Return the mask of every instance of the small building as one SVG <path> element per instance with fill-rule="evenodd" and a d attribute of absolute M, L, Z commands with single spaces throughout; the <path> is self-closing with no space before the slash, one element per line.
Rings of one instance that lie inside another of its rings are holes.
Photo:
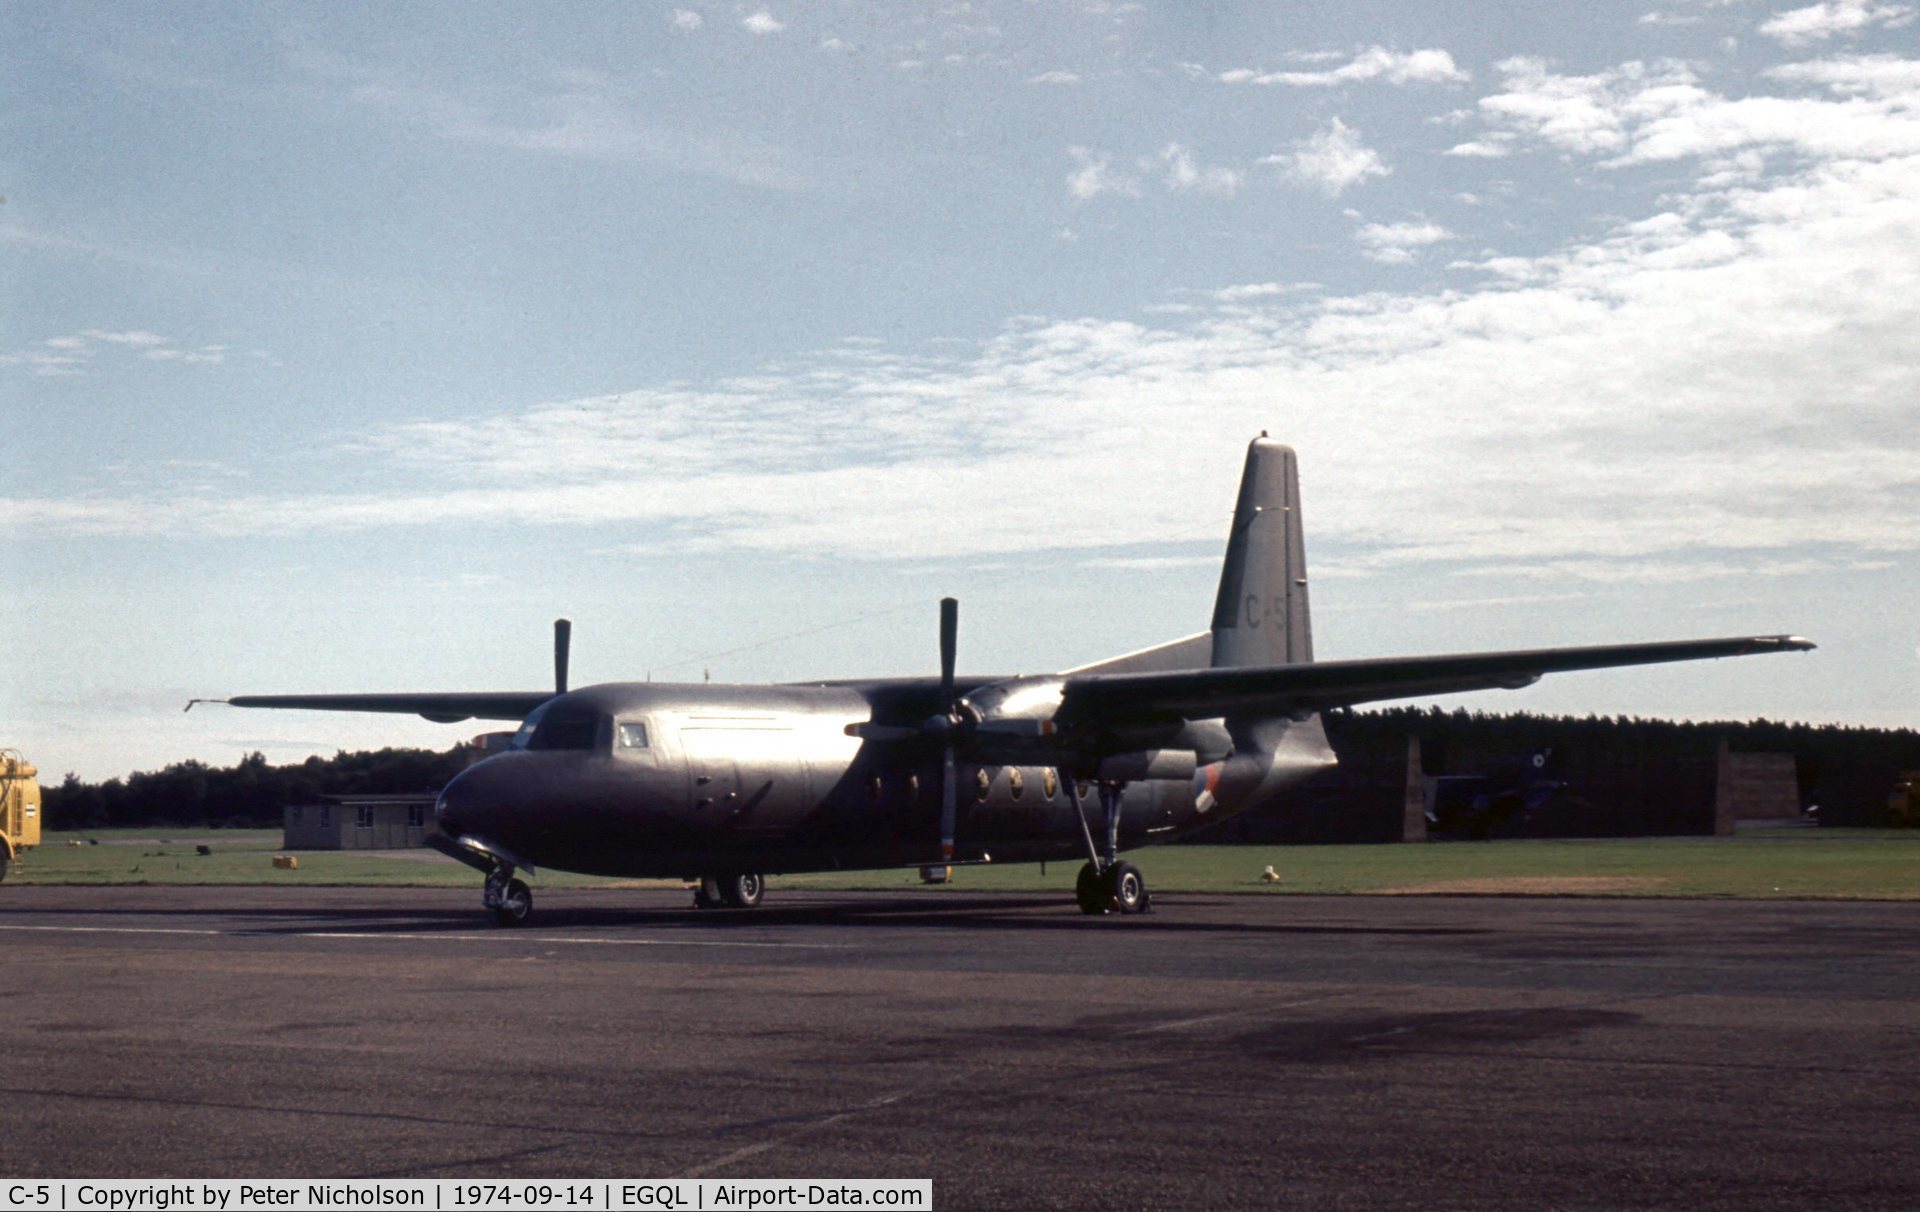
<path fill-rule="evenodd" d="M 285 809 L 283 848 L 293 850 L 403 849 L 422 846 L 429 835 L 439 832 L 433 809 L 436 797 L 431 794 L 406 795 L 361 795 L 332 797 L 321 803 L 289 806 Z"/>

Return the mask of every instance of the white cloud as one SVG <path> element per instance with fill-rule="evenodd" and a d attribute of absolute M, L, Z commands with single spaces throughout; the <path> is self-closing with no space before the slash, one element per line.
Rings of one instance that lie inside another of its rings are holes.
<path fill-rule="evenodd" d="M 1842 35 L 1854 35 L 1874 26 L 1900 28 L 1912 22 L 1915 10 L 1910 5 L 1877 3 L 1873 0 L 1825 0 L 1820 3 L 1778 14 L 1759 27 L 1759 32 L 1788 46 L 1800 46 Z"/>
<path fill-rule="evenodd" d="M 49 353 L 42 351 L 31 351 L 22 353 L 0 354 L 0 366 L 19 366 L 27 369 L 36 376 L 50 378 L 83 375 L 87 360 L 86 356 L 63 352 Z"/>
<path fill-rule="evenodd" d="M 670 15 L 670 21 L 674 28 L 685 31 L 699 30 L 704 24 L 704 18 L 697 12 L 685 9 L 675 9 Z"/>
<path fill-rule="evenodd" d="M 1903 59 L 1887 54 L 1862 56 L 1845 56 L 1777 66 L 1764 72 L 1768 78 L 1821 85 L 1841 94 L 1886 97 L 1898 94 L 1920 92 L 1920 60 Z"/>
<path fill-rule="evenodd" d="M 1067 149 L 1076 166 L 1066 181 L 1070 194 L 1078 200 L 1087 201 L 1106 193 L 1115 193 L 1127 196 L 1138 196 L 1141 190 L 1138 179 L 1112 170 L 1110 156 L 1084 147 L 1075 146 Z"/>
<path fill-rule="evenodd" d="M 1394 52 L 1378 45 L 1361 52 L 1348 62 L 1336 68 L 1314 71 L 1257 72 L 1251 69 L 1235 69 L 1220 73 L 1217 78 L 1221 83 L 1301 87 L 1327 87 L 1382 79 L 1393 84 L 1428 83 L 1461 83 L 1471 79 L 1470 74 L 1458 68 L 1448 51 L 1438 49 L 1423 49 L 1410 52 Z"/>
<path fill-rule="evenodd" d="M 1910 457 L 1911 401 L 1920 397 L 1920 264 L 1886 251 L 1920 245 L 1920 156 L 1824 164 L 1760 187 L 1742 186 L 1622 225 L 1604 238 L 1535 257 L 1513 257 L 1479 289 L 1316 297 L 1257 285 L 1222 293 L 1219 310 L 1148 325 L 1101 319 L 1025 320 L 970 352 L 930 359 L 863 345 L 804 365 L 693 390 L 652 389 L 492 415 L 382 427 L 340 455 L 410 489 L 402 493 L 179 492 L 130 498 L 10 499 L 0 505 L 0 527 L 37 533 L 264 534 L 470 524 L 607 525 L 657 549 L 738 548 L 873 558 L 1111 545 L 1113 500 L 1127 501 L 1130 542 L 1175 538 L 1193 528 L 1193 500 L 1232 482 L 1238 437 L 1268 427 L 1302 447 L 1313 482 L 1315 533 L 1361 551 L 1377 566 L 1445 560 L 1480 566 L 1554 560 L 1621 580 L 1770 565 L 1772 551 L 1833 560 L 1920 553 L 1920 469 Z M 1379 247 L 1422 248 L 1447 237 L 1423 224 L 1378 224 Z M 1195 451 L 1164 475 L 1137 476 L 1142 450 Z M 990 494 L 926 494 L 929 480 L 993 484 Z M 1084 470 L 1064 492 L 1053 462 L 1066 447 Z M 1219 449 L 1196 449 L 1196 425 L 1220 436 Z M 1392 451 L 1392 491 L 1378 490 L 1384 451 Z"/>
<path fill-rule="evenodd" d="M 1211 297 L 1217 302 L 1229 304 L 1242 303 L 1263 299 L 1272 299 L 1318 288 L 1312 284 L 1267 282 L 1245 284 L 1228 287 L 1214 292 Z"/>
<path fill-rule="evenodd" d="M 1687 64 L 1631 62 L 1590 76 L 1560 76 L 1541 60 L 1522 58 L 1501 63 L 1505 89 L 1478 102 L 1481 115 L 1496 130 L 1487 137 L 1488 145 L 1514 147 L 1533 141 L 1570 154 L 1606 156 L 1601 165 L 1612 167 L 1696 157 L 1732 158 L 1744 152 L 1784 152 L 1811 158 L 1900 156 L 1920 149 L 1920 108 L 1912 95 L 1913 63 L 1882 56 L 1869 59 L 1839 59 L 1772 69 L 1773 78 L 1828 84 L 1841 98 L 1750 95 L 1732 99 L 1705 89 Z"/>
<path fill-rule="evenodd" d="M 1197 500 L 1216 499 L 1235 474 L 1240 439 L 1265 427 L 1302 447 L 1315 534 L 1344 548 L 1348 565 L 1549 566 L 1615 583 L 1920 557 L 1920 466 L 1912 458 L 1913 401 L 1920 398 L 1920 261 L 1901 252 L 1920 246 L 1920 91 L 1898 59 L 1793 64 L 1766 77 L 1810 96 L 1718 95 L 1677 67 L 1629 65 L 1583 77 L 1559 77 L 1539 63 L 1508 66 L 1502 104 L 1479 112 L 1517 142 L 1564 152 L 1568 171 L 1697 155 L 1710 173 L 1676 172 L 1672 195 L 1600 235 L 1530 256 L 1497 249 L 1466 263 L 1486 274 L 1465 288 L 1324 294 L 1261 281 L 1188 296 L 1198 308 L 1137 323 L 1096 316 L 1016 319 L 995 340 L 936 355 L 859 343 L 748 377 L 383 427 L 332 442 L 334 460 L 382 489 L 293 492 L 266 484 L 327 482 L 270 468 L 259 483 L 0 499 L 0 529 L 25 534 L 260 535 L 466 525 L 593 526 L 654 549 L 720 548 L 875 559 L 1056 548 L 1113 551 L 1115 501 L 1125 501 L 1129 544 L 1191 537 Z M 1412 252 L 1452 238 L 1438 223 L 1363 224 L 1361 247 Z M 123 355 L 188 347 L 139 330 L 96 330 L 87 346 Z M 1089 198 L 1118 188 L 1107 156 L 1074 148 Z M 1767 176 L 1723 167 L 1745 155 L 1776 157 Z M 78 359 L 85 351 L 40 343 L 34 356 Z M 979 492 L 928 493 L 927 483 L 983 485 Z M 1058 475 L 1060 450 L 1074 451 L 1075 476 Z"/>
<path fill-rule="evenodd" d="M 1391 171 L 1379 154 L 1364 144 L 1358 134 L 1335 117 L 1330 124 L 1305 140 L 1295 141 L 1290 152 L 1264 158 L 1260 163 L 1275 165 L 1296 181 L 1318 188 L 1330 196 L 1337 196 L 1350 187 L 1371 177 L 1388 175 Z"/>
<path fill-rule="evenodd" d="M 1081 79 L 1078 73 L 1064 70 L 1052 70 L 1029 77 L 1026 82 L 1038 84 L 1070 85 L 1080 83 Z"/>
<path fill-rule="evenodd" d="M 1190 152 L 1179 143 L 1171 143 L 1162 150 L 1159 158 L 1165 169 L 1164 182 L 1169 189 L 1179 193 L 1191 191 L 1228 196 L 1237 192 L 1245 182 L 1238 172 L 1222 167 L 1203 168 L 1196 164 Z"/>
<path fill-rule="evenodd" d="M 757 35 L 769 35 L 781 32 L 786 28 L 785 24 L 774 17 L 768 10 L 761 9 L 742 19 L 740 26 Z"/>
<path fill-rule="evenodd" d="M 1354 239 L 1363 246 L 1363 255 L 1381 264 L 1405 264 L 1413 260 L 1418 249 L 1453 238 L 1453 233 L 1442 226 L 1428 222 L 1390 224 L 1367 224 L 1355 231 Z"/>
<path fill-rule="evenodd" d="M 82 334 L 85 338 L 105 343 L 143 348 L 162 346 L 170 343 L 168 338 L 143 330 L 119 331 L 107 331 L 96 329 L 89 329 Z"/>
<path fill-rule="evenodd" d="M 1444 154 L 1457 157 L 1482 158 L 1500 158 L 1511 154 L 1512 144 L 1510 137 L 1497 134 L 1487 138 L 1465 142 L 1449 148 Z"/>

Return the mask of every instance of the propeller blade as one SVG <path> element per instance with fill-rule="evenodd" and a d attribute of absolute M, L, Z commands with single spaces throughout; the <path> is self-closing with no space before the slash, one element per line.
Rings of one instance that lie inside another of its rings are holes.
<path fill-rule="evenodd" d="M 955 673 L 957 650 L 958 599 L 946 597 L 940 601 L 941 710 L 943 718 L 951 724 L 956 714 Z M 955 832 L 957 813 L 957 793 L 953 734 L 950 728 L 946 731 L 943 747 L 941 838 L 941 854 L 943 862 L 951 862 L 955 852 Z"/>
<path fill-rule="evenodd" d="M 941 598 L 940 627 L 941 697 L 943 711 L 950 715 L 955 705 L 955 669 L 957 649 L 957 625 L 958 605 L 957 600 L 951 597 Z"/>
<path fill-rule="evenodd" d="M 559 618 L 554 621 L 554 662 L 556 694 L 567 693 L 570 650 L 571 623 L 569 619 Z"/>
<path fill-rule="evenodd" d="M 957 795 L 954 748 L 950 739 L 943 748 L 942 806 L 941 825 L 941 855 L 943 862 L 951 862 L 955 853 L 955 828 L 957 813 Z"/>

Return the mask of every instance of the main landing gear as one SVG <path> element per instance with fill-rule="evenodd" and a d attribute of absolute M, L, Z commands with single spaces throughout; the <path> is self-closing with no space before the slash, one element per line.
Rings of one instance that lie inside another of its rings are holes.
<path fill-rule="evenodd" d="M 1080 792 L 1067 771 L 1061 770 L 1061 781 L 1069 788 L 1090 856 L 1076 879 L 1076 901 L 1084 914 L 1135 914 L 1151 912 L 1151 898 L 1142 873 L 1133 863 L 1117 860 L 1119 813 L 1126 783 L 1106 780 L 1098 785 L 1106 829 L 1104 852 L 1096 847 L 1081 804 Z"/>
<path fill-rule="evenodd" d="M 755 908 L 761 903 L 764 893 L 764 879 L 759 873 L 735 873 L 737 874 L 701 876 L 694 890 L 693 906 L 697 909 L 728 908 Z"/>

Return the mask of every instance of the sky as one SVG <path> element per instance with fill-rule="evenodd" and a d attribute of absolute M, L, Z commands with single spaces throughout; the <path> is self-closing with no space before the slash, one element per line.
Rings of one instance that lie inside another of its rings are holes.
<path fill-rule="evenodd" d="M 1627 3 L 699 3 L 656 4 L 0 4 L 0 552 L 0 736 L 52 779 L 399 744 L 446 746 L 486 725 L 197 707 L 188 698 L 257 693 L 534 689 L 551 682 L 550 620 L 574 619 L 573 681 L 755 681 L 937 673 L 937 598 L 961 599 L 960 666 L 978 674 L 1061 670 L 1206 628 L 1245 442 L 1264 430 L 1298 449 L 1320 659 L 1770 633 L 1807 634 L 1817 653 L 1552 677 L 1531 689 L 1442 700 L 1485 710 L 1920 725 L 1920 4 L 1887 1 L 1643 0 Z"/>

